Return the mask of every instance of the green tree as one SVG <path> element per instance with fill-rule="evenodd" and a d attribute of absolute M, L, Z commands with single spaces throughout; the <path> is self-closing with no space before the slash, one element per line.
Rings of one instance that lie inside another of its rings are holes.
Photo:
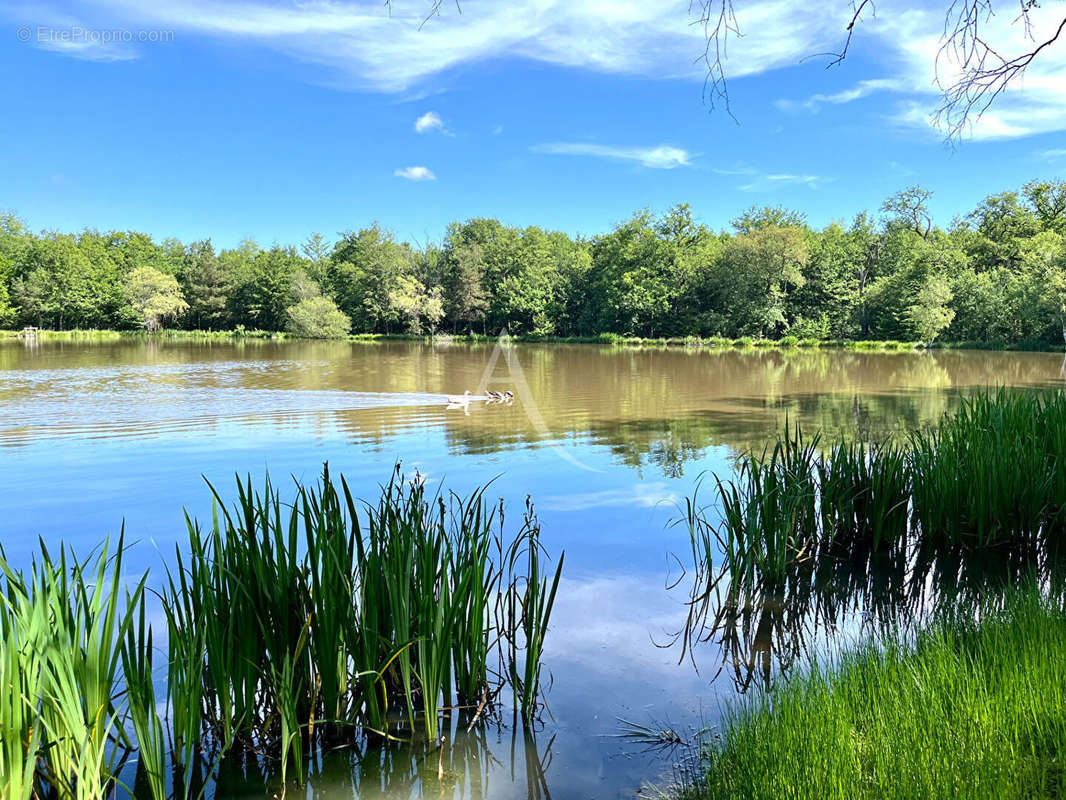
<path fill-rule="evenodd" d="M 393 305 L 393 299 L 404 294 L 401 283 L 405 278 L 418 277 L 419 257 L 409 244 L 396 242 L 394 236 L 376 223 L 370 227 L 357 232 L 345 232 L 334 247 L 329 270 L 329 282 L 338 305 L 352 320 L 354 327 L 360 331 L 389 333 L 404 324 L 402 312 Z"/>
<path fill-rule="evenodd" d="M 445 245 L 445 272 L 443 278 L 443 301 L 446 317 L 452 324 L 453 330 L 473 330 L 480 322 L 481 332 L 485 332 L 485 315 L 488 308 L 488 294 L 483 286 L 484 262 L 481 243 L 476 242 L 461 242 L 455 245 Z"/>
<path fill-rule="evenodd" d="M 393 283 L 389 298 L 390 307 L 396 312 L 409 333 L 418 334 L 434 331 L 444 315 L 442 299 L 439 287 L 427 290 L 424 284 L 413 275 L 398 275 Z"/>
<path fill-rule="evenodd" d="M 236 321 L 249 327 L 263 330 L 276 331 L 284 330 L 288 323 L 287 309 L 293 304 L 293 289 L 294 281 L 301 267 L 301 261 L 292 247 L 273 246 L 270 250 L 262 250 L 250 242 L 243 243 L 236 254 L 223 254 L 223 261 L 232 260 L 236 267 L 236 285 L 230 300 L 231 310 Z"/>
<path fill-rule="evenodd" d="M 156 331 L 161 329 L 163 321 L 174 317 L 186 311 L 188 307 L 175 277 L 164 273 L 150 266 L 140 266 L 131 271 L 126 280 L 125 286 L 131 311 L 142 325 L 149 331 Z"/>
<path fill-rule="evenodd" d="M 952 292 L 947 280 L 943 276 L 930 275 L 918 291 L 913 302 L 906 311 L 906 317 L 911 329 L 918 340 L 927 343 L 933 342 L 941 332 L 949 326 L 954 316 L 954 312 L 950 307 Z"/>
<path fill-rule="evenodd" d="M 193 327 L 202 330 L 212 330 L 224 328 L 229 324 L 229 300 L 232 287 L 221 260 L 217 256 L 210 240 L 203 240 L 189 245 L 185 250 L 184 262 L 180 275 L 183 292 L 189 305 L 187 316 Z"/>
<path fill-rule="evenodd" d="M 914 232 L 923 238 L 928 238 L 932 228 L 932 220 L 928 205 L 933 193 L 918 186 L 912 186 L 893 195 L 882 204 L 881 210 L 886 216 L 890 227 L 900 227 Z"/>
<path fill-rule="evenodd" d="M 754 228 L 735 237 L 727 244 L 722 257 L 727 269 L 737 277 L 738 284 L 747 288 L 744 302 L 750 322 L 762 336 L 785 332 L 792 320 L 788 318 L 789 295 L 792 290 L 802 288 L 806 282 L 805 272 L 810 256 L 805 229 L 766 224 Z"/>

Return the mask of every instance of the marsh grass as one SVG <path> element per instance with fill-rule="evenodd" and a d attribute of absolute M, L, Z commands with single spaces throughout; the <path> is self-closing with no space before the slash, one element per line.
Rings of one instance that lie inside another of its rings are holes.
<path fill-rule="evenodd" d="M 775 667 L 784 672 L 806 655 L 811 624 L 831 629 L 849 612 L 860 608 L 871 626 L 882 629 L 905 617 L 929 616 L 940 605 L 1000 590 L 1036 576 L 1057 596 L 1064 596 L 1062 579 L 1066 572 L 1066 398 L 1062 394 L 999 392 L 975 394 L 933 428 L 912 432 L 908 438 L 865 442 L 842 441 L 827 447 L 818 436 L 808 437 L 797 427 L 789 427 L 771 449 L 739 457 L 732 479 L 713 479 L 714 504 L 704 509 L 697 494 L 688 500 L 680 522 L 688 527 L 696 571 L 684 630 L 680 634 L 682 659 L 696 642 L 716 640 L 740 690 L 771 684 Z"/>
<path fill-rule="evenodd" d="M 0 739 L 3 751 L 0 767 L 0 795 L 7 800 L 54 796 L 89 800 L 104 796 L 115 788 L 123 763 L 138 749 L 145 768 L 152 777 L 150 796 L 159 800 L 165 797 L 159 756 L 162 737 L 151 688 L 150 639 L 144 623 L 144 576 L 130 588 L 124 584 L 124 539 L 121 535 L 114 553 L 106 541 L 94 559 L 79 561 L 64 547 L 55 558 L 42 543 L 40 556 L 27 575 L 0 559 L 4 585 L 0 624 L 4 647 L 0 665 L 4 684 L 0 696 Z"/>
<path fill-rule="evenodd" d="M 1066 778 L 1066 675 L 1060 665 L 1066 643 L 1066 617 L 1060 604 L 1048 601 L 1035 589 L 1026 589 L 993 604 L 958 608 L 916 632 L 900 631 L 847 652 L 834 663 L 817 664 L 766 691 L 753 694 L 727 712 L 717 738 L 708 743 L 698 767 L 690 771 L 676 795 L 683 800 L 719 798 L 953 798 L 962 797 L 1041 798 L 1060 797 Z"/>
<path fill-rule="evenodd" d="M 442 716 L 473 707 L 491 715 L 495 699 L 506 680 L 518 680 L 518 707 L 530 719 L 538 705 L 542 648 L 560 571 L 551 583 L 542 574 L 538 521 L 529 505 L 522 527 L 511 542 L 504 539 L 502 509 L 489 506 L 481 489 L 466 497 L 428 493 L 422 481 L 406 482 L 397 468 L 376 504 L 357 503 L 343 478 L 335 483 L 327 468 L 316 487 L 297 486 L 293 503 L 282 503 L 280 492 L 267 480 L 260 492 L 240 480 L 236 505 L 228 510 L 216 491 L 212 527 L 206 531 L 189 519 L 189 554 L 178 554 L 164 599 L 168 622 L 175 737 L 187 763 L 194 755 L 189 743 L 204 740 L 224 754 L 233 749 L 267 753 L 278 762 L 281 773 L 301 781 L 306 760 L 318 747 L 333 746 L 360 733 L 389 738 L 410 737 L 417 728 L 428 742 L 439 739 Z M 523 673 L 513 668 L 492 671 L 492 663 L 506 659 L 509 665 L 521 658 Z M 536 553 L 519 564 L 512 553 Z"/>
<path fill-rule="evenodd" d="M 135 759 L 136 797 L 200 797 L 206 777 L 225 756 L 266 760 L 283 781 L 302 782 L 312 757 L 368 737 L 438 741 L 442 718 L 477 706 L 477 719 L 497 715 L 496 698 L 508 680 L 519 680 L 516 706 L 528 721 L 540 707 L 541 654 L 563 559 L 549 583 L 532 504 L 513 539 L 504 538 L 502 508 L 488 505 L 483 488 L 466 497 L 428 493 L 422 481 L 406 482 L 398 467 L 375 504 L 356 502 L 343 478 L 335 482 L 326 467 L 317 486 L 295 486 L 295 498 L 287 503 L 268 478 L 260 491 L 238 479 L 236 504 L 228 508 L 212 486 L 213 514 L 207 529 L 187 515 L 188 542 L 177 548 L 159 596 L 166 621 L 165 725 L 159 714 L 154 637 L 146 610 L 147 574 L 130 583 L 124 572 L 124 538 L 113 552 L 107 543 L 90 560 L 80 561 L 65 547 L 54 558 L 45 546 L 27 575 L 0 558 L 3 584 L 0 611 L 0 796 L 5 800 L 94 800 L 112 795 Z"/>
<path fill-rule="evenodd" d="M 960 409 L 929 430 L 914 431 L 906 441 L 840 442 L 826 449 L 817 436 L 808 438 L 798 427 L 788 427 L 773 448 L 741 456 L 732 479 L 715 481 L 714 517 L 693 498 L 684 513 L 703 581 L 696 594 L 708 592 L 721 581 L 712 564 L 715 560 L 733 583 L 775 589 L 784 596 L 790 576 L 806 562 L 834 557 L 854 560 L 861 550 L 869 557 L 920 559 L 922 555 L 981 550 L 997 553 L 1005 559 L 1033 560 L 1061 553 L 1066 520 L 1066 397 L 1061 393 L 1023 393 L 1001 390 L 964 399 Z"/>

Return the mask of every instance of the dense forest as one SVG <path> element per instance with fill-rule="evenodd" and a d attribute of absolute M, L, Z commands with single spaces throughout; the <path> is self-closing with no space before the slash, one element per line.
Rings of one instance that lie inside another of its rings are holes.
<path fill-rule="evenodd" d="M 801 213 L 777 207 L 752 208 L 733 220 L 731 231 L 716 232 L 696 222 L 687 204 L 658 215 L 644 209 L 606 233 L 588 239 L 481 218 L 450 224 L 441 243 L 415 248 L 378 226 L 340 233 L 334 242 L 316 233 L 300 246 L 262 247 L 252 241 L 218 251 L 209 239 L 189 243 L 132 232 L 33 233 L 15 214 L 0 215 L 0 327 L 30 325 L 47 328 L 254 329 L 326 338 L 354 333 L 495 333 L 505 326 L 513 333 L 534 336 L 586 336 L 609 333 L 647 337 L 728 336 L 1052 344 L 1066 336 L 1066 181 L 1034 181 L 1015 191 L 993 195 L 945 229 L 933 225 L 928 208 L 930 193 L 915 186 L 890 197 L 875 215 L 863 212 L 850 221 L 814 230 Z"/>

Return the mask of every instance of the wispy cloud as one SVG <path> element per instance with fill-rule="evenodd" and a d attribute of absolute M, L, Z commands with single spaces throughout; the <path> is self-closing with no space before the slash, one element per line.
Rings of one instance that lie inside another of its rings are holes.
<path fill-rule="evenodd" d="M 732 167 L 720 167 L 712 168 L 712 172 L 725 176 L 735 176 L 747 178 L 745 183 L 737 187 L 740 191 L 769 191 L 782 186 L 793 185 L 799 185 L 814 189 L 818 189 L 824 183 L 831 182 L 833 178 L 808 173 L 778 172 L 767 172 L 741 163 Z"/>
<path fill-rule="evenodd" d="M 532 148 L 534 152 L 558 155 L 585 156 L 615 160 L 635 162 L 645 167 L 659 169 L 669 169 L 691 165 L 691 154 L 682 148 L 666 145 L 645 147 L 631 146 L 619 146 L 590 143 L 574 143 L 560 142 L 537 145 Z"/>
<path fill-rule="evenodd" d="M 1041 151 L 1037 154 L 1039 158 L 1048 161 L 1054 161 L 1066 159 L 1066 149 L 1049 149 Z"/>
<path fill-rule="evenodd" d="M 334 70 L 352 87 L 397 93 L 450 69 L 504 56 L 605 72 L 664 78 L 703 78 L 704 71 L 694 58 L 704 50 L 704 30 L 694 23 L 687 0 L 667 0 L 661 3 L 608 3 L 603 0 L 516 0 L 506 3 L 471 0 L 463 3 L 463 14 L 445 12 L 424 24 L 424 3 L 393 4 L 391 12 L 381 3 L 368 0 L 309 0 L 275 5 L 264 0 L 231 0 L 225 3 L 192 0 L 146 3 L 141 0 L 98 0 L 91 5 L 97 24 L 128 26 L 142 24 L 171 28 L 185 33 L 264 45 L 290 57 Z M 795 63 L 799 56 L 826 49 L 838 36 L 836 21 L 818 7 L 773 0 L 751 0 L 738 9 L 738 21 L 746 36 L 733 44 L 730 76 L 740 77 Z"/>
<path fill-rule="evenodd" d="M 942 9 L 899 8 L 887 15 L 879 5 L 879 15 L 869 29 L 894 51 L 899 81 L 904 85 L 910 97 L 899 106 L 892 119 L 900 125 L 928 130 L 932 127 L 936 110 L 942 101 L 938 86 L 951 86 L 963 75 L 962 68 L 950 50 L 941 52 L 944 21 Z M 1066 129 L 1066 81 L 1061 80 L 1066 68 L 1066 47 L 1047 47 L 1029 66 L 1021 79 L 1015 81 L 997 97 L 994 105 L 980 117 L 972 116 L 967 134 L 975 140 L 1009 139 Z M 982 40 L 1006 57 L 1028 52 L 1051 35 L 1063 18 L 1058 4 L 1045 4 L 1029 10 L 1029 29 L 1013 14 L 999 14 L 982 20 Z"/>
<path fill-rule="evenodd" d="M 433 111 L 429 111 L 417 118 L 414 124 L 414 130 L 421 135 L 435 130 L 444 133 L 448 133 L 441 118 L 437 112 Z"/>
<path fill-rule="evenodd" d="M 432 181 L 436 180 L 436 176 L 431 170 L 424 166 L 411 166 L 404 168 L 395 170 L 394 175 L 401 178 L 412 181 Z"/>
<path fill-rule="evenodd" d="M 784 99 L 776 100 L 775 104 L 779 109 L 788 111 L 803 110 L 814 112 L 819 111 L 822 106 L 827 104 L 838 105 L 849 103 L 864 98 L 881 91 L 900 91 L 906 89 L 906 83 L 902 80 L 891 78 L 880 78 L 861 81 L 853 87 L 835 93 L 825 94 L 815 94 L 805 100 L 799 101 Z"/>
<path fill-rule="evenodd" d="M 322 69 L 313 79 L 338 87 L 396 93 L 424 90 L 432 77 L 438 87 L 449 72 L 500 57 L 516 58 L 604 73 L 701 80 L 706 73 L 695 57 L 704 51 L 704 28 L 693 23 L 688 0 L 607 3 L 603 0 L 516 0 L 506 3 L 464 0 L 462 14 L 449 10 L 424 24 L 425 2 L 393 4 L 391 13 L 378 0 L 303 0 L 281 3 L 264 0 L 172 0 L 161 4 L 138 0 L 69 0 L 68 5 L 81 9 L 95 28 L 151 28 L 177 31 L 183 40 L 201 37 L 258 46 Z M 780 108 L 815 111 L 826 106 L 850 103 L 878 92 L 898 93 L 901 101 L 885 111 L 895 123 L 927 129 L 940 98 L 935 78 L 950 86 L 960 67 L 941 56 L 939 76 L 934 73 L 944 28 L 943 6 L 916 7 L 901 0 L 883 0 L 876 16 L 862 20 L 863 45 L 887 72 L 841 91 L 779 101 Z M 796 64 L 805 57 L 840 47 L 841 18 L 818 4 L 765 0 L 746 0 L 737 7 L 737 23 L 745 36 L 731 40 L 725 72 L 733 80 Z M 977 139 L 1003 139 L 1066 129 L 1066 47 L 1047 47 L 971 130 Z M 983 22 L 982 37 L 1000 53 L 1024 53 L 1034 46 L 1014 14 L 1000 14 Z M 62 17 L 57 0 L 29 4 L 0 0 L 5 16 L 40 25 Z M 1029 10 L 1032 40 L 1043 41 L 1062 18 L 1060 4 L 1046 3 Z M 54 51 L 82 59 L 117 60 L 149 55 L 147 51 L 52 46 Z"/>

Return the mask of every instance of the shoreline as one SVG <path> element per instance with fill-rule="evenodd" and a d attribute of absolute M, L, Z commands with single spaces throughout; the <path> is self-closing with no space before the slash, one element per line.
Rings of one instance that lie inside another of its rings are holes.
<path fill-rule="evenodd" d="M 984 342 L 978 341 L 921 343 L 890 340 L 838 340 L 800 339 L 788 336 L 777 339 L 746 337 L 732 339 L 721 337 L 632 337 L 615 334 L 600 334 L 593 336 L 552 336 L 508 335 L 507 340 L 517 343 L 544 344 L 593 344 L 635 348 L 647 347 L 734 350 L 772 350 L 827 349 L 876 352 L 898 352 L 929 350 L 974 350 L 1028 352 L 1062 352 L 1062 346 L 1039 342 Z M 499 337 L 476 334 L 388 334 L 370 333 L 352 334 L 342 339 L 314 339 L 280 331 L 238 330 L 213 331 L 172 329 L 152 332 L 140 330 L 80 329 L 60 331 L 41 329 L 35 333 L 37 340 L 59 342 L 104 342 L 137 339 L 179 341 L 344 341 L 353 342 L 406 341 L 483 344 L 496 342 Z M 0 340 L 24 339 L 24 330 L 0 329 Z"/>

